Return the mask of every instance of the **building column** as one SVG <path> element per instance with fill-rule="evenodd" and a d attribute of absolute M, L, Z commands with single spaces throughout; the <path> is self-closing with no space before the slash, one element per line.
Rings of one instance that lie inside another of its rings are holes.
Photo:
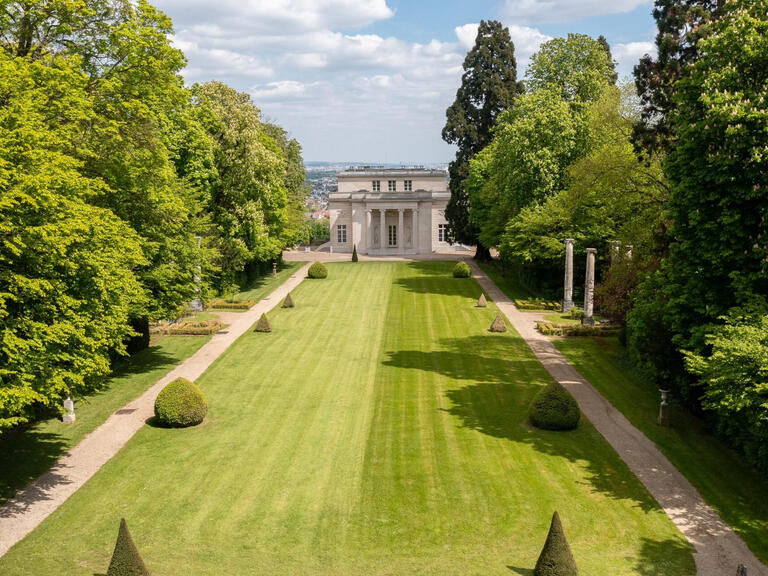
<path fill-rule="evenodd" d="M 418 220 L 419 212 L 418 208 L 414 208 L 412 211 L 412 242 L 414 251 L 418 254 L 421 252 L 420 247 L 420 241 Z"/>
<path fill-rule="evenodd" d="M 582 324 L 589 325 L 594 325 L 595 321 L 593 315 L 594 288 L 595 262 L 596 248 L 589 248 L 586 250 L 587 256 L 586 277 L 584 293 L 584 316 L 582 320 Z"/>
<path fill-rule="evenodd" d="M 350 211 L 351 219 L 350 217 L 349 235 L 348 240 L 354 247 L 355 243 L 355 237 L 354 233 L 355 225 L 355 208 L 353 203 L 350 203 Z"/>
<path fill-rule="evenodd" d="M 386 228 L 385 216 L 386 210 L 382 208 L 378 211 L 380 211 L 380 222 L 379 245 L 380 253 L 384 254 L 386 243 L 385 236 L 386 232 L 385 228 Z"/>
<path fill-rule="evenodd" d="M 370 209 L 365 208 L 364 212 L 362 238 L 360 239 L 365 241 L 365 245 L 360 248 L 365 251 L 363 252 L 367 254 L 370 246 L 371 230 L 371 213 Z M 360 253 L 360 250 L 357 251 Z"/>
<path fill-rule="evenodd" d="M 398 212 L 398 219 L 397 238 L 397 242 L 398 252 L 402 254 L 404 251 L 405 242 L 404 239 L 404 209 L 399 207 Z"/>
<path fill-rule="evenodd" d="M 566 251 L 565 258 L 564 298 L 563 299 L 562 309 L 563 313 L 570 312 L 573 308 L 573 253 L 574 239 L 568 237 L 565 241 L 565 247 Z"/>

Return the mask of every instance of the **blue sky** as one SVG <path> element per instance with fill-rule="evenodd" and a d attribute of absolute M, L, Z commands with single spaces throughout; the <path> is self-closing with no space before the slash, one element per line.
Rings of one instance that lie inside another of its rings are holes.
<path fill-rule="evenodd" d="M 476 0 L 472 1 L 404 0 L 216 0 L 155 0 L 156 5 L 172 17 L 175 27 L 174 43 L 186 53 L 189 62 L 184 74 L 188 83 L 219 79 L 250 95 L 265 117 L 284 126 L 302 144 L 307 161 L 433 163 L 450 161 L 455 151 L 440 139 L 446 108 L 453 100 L 461 78 L 461 63 L 473 40 L 480 19 L 498 19 L 508 26 L 515 44 L 520 78 L 532 53 L 547 39 L 573 32 L 607 36 L 622 76 L 628 78 L 635 62 L 646 52 L 652 52 L 655 29 L 650 0 Z"/>

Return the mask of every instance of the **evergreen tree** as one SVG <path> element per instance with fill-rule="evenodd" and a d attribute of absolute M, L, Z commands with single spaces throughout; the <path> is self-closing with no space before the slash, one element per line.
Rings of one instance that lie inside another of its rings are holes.
<path fill-rule="evenodd" d="M 271 332 L 272 330 L 271 324 L 266 314 L 262 314 L 257 323 L 254 331 L 258 332 L 267 333 Z"/>
<path fill-rule="evenodd" d="M 292 297 L 290 293 L 288 293 L 282 304 L 282 308 L 292 308 L 295 306 Z"/>
<path fill-rule="evenodd" d="M 125 519 L 121 519 L 118 536 L 112 558 L 107 572 L 107 576 L 149 576 L 149 572 L 146 567 L 130 534 Z"/>
<path fill-rule="evenodd" d="M 479 230 L 471 223 L 469 199 L 465 186 L 470 159 L 490 142 L 498 113 L 513 105 L 515 99 L 523 90 L 522 83 L 518 82 L 514 47 L 507 29 L 498 21 L 481 21 L 474 46 L 467 55 L 463 64 L 464 74 L 454 102 L 446 111 L 447 122 L 441 133 L 444 141 L 458 146 L 455 159 L 449 164 L 451 198 L 446 209 L 450 237 L 453 241 L 477 245 L 476 259 L 485 259 L 489 257 L 488 247 L 482 245 L 478 237 Z"/>
<path fill-rule="evenodd" d="M 553 515 L 548 535 L 544 546 L 534 569 L 533 576 L 578 576 L 578 571 L 569 546 L 557 511 L 555 511 Z"/>
<path fill-rule="evenodd" d="M 700 52 L 698 44 L 703 27 L 721 13 L 724 0 L 656 0 L 653 15 L 657 23 L 658 31 L 655 42 L 658 54 L 655 58 L 646 54 L 635 67 L 634 74 L 642 109 L 642 116 L 634 131 L 635 145 L 645 150 L 667 149 L 671 135 L 668 114 L 673 108 L 673 99 L 678 81 L 686 74 L 687 67 L 698 59 Z"/>
<path fill-rule="evenodd" d="M 358 253 L 357 255 L 356 245 L 354 245 L 353 248 L 352 258 L 352 262 L 358 262 Z"/>

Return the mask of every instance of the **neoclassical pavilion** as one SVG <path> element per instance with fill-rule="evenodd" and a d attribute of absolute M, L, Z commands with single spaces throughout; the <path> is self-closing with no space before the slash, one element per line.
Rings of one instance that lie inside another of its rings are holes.
<path fill-rule="evenodd" d="M 440 249 L 448 247 L 445 210 L 450 194 L 448 188 L 447 173 L 443 170 L 434 170 L 419 168 L 393 169 L 365 167 L 343 171 L 338 174 L 338 191 L 329 194 L 329 209 L 331 233 L 331 247 L 334 252 L 352 252 L 354 245 L 360 254 L 379 255 L 428 254 Z"/>

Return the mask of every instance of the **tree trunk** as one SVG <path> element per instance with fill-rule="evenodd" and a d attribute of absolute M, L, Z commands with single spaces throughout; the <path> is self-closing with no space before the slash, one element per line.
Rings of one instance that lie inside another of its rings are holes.
<path fill-rule="evenodd" d="M 492 260 L 490 252 L 490 249 L 486 247 L 478 240 L 476 247 L 476 252 L 474 258 L 475 260 L 481 262 L 488 261 Z"/>

